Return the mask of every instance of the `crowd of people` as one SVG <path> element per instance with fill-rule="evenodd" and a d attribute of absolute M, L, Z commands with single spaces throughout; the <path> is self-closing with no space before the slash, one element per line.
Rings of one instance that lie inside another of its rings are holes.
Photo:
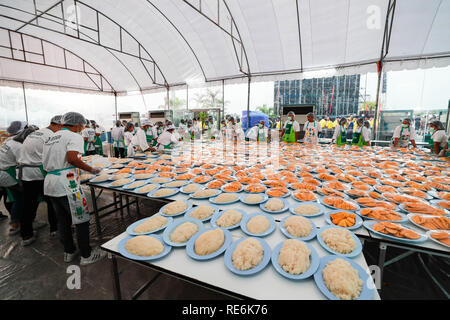
<path fill-rule="evenodd" d="M 99 168 L 92 167 L 83 162 L 81 157 L 95 154 L 103 155 L 100 137 L 103 130 L 93 121 L 86 120 L 83 115 L 76 112 L 69 112 L 63 115 L 54 116 L 47 127 L 39 128 L 22 121 L 13 121 L 7 129 L 8 137 L 0 146 L 0 193 L 10 217 L 9 235 L 20 234 L 23 246 L 30 246 L 36 239 L 36 229 L 33 224 L 40 200 L 47 203 L 50 237 L 58 236 L 64 247 L 64 261 L 70 262 L 81 254 L 80 264 L 84 265 L 96 262 L 104 257 L 104 252 L 98 248 L 92 249 L 90 245 L 89 232 L 89 223 L 90 217 L 86 199 L 80 184 L 78 169 L 95 174 L 100 172 Z M 163 151 L 184 142 L 191 142 L 196 140 L 257 141 L 269 141 L 272 131 L 277 132 L 280 140 L 289 143 L 299 142 L 301 128 L 293 112 L 289 112 L 287 121 L 280 125 L 278 130 L 272 130 L 265 120 L 260 121 L 244 133 L 240 120 L 228 115 L 218 125 L 211 116 L 204 119 L 181 120 L 177 129 L 170 120 L 160 121 L 153 124 L 151 120 L 145 118 L 138 123 L 117 120 L 111 133 L 115 157 L 135 157 L 137 153 Z M 362 118 L 354 119 L 354 117 L 337 119 L 337 123 L 325 128 L 313 113 L 309 113 L 303 127 L 303 142 L 309 144 L 317 144 L 324 130 L 332 130 L 331 143 L 339 145 L 349 144 L 361 146 L 370 145 L 371 135 L 371 122 Z M 416 148 L 413 120 L 406 117 L 394 131 L 391 147 L 406 147 L 411 143 Z M 434 155 L 448 155 L 448 139 L 443 124 L 437 120 L 430 122 L 432 136 L 430 146 Z M 75 225 L 78 248 L 74 245 L 71 225 Z M 8 217 L 0 213 L 0 220 Z M 325 120 L 325 127 L 330 120 Z"/>

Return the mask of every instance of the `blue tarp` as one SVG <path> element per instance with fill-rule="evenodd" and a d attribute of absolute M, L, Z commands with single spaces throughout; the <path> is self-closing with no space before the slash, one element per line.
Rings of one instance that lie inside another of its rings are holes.
<path fill-rule="evenodd" d="M 266 114 L 259 111 L 250 111 L 249 116 L 249 129 L 256 125 L 262 120 L 264 120 L 265 126 L 268 127 L 269 125 L 269 119 L 267 115 Z M 245 110 L 246 111 L 242 111 L 242 116 L 241 120 L 242 124 L 242 128 L 245 132 L 247 128 L 247 111 Z"/>

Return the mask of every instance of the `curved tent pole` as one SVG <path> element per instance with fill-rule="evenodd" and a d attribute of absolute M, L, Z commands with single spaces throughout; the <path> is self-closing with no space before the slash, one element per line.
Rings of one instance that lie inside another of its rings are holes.
<path fill-rule="evenodd" d="M 188 41 L 187 40 L 181 32 L 169 18 L 154 4 L 149 0 L 146 1 L 152 6 L 169 22 L 179 34 L 183 39 L 190 49 L 199 65 L 200 68 L 202 72 L 205 82 L 207 82 L 207 78 L 202 65 L 195 52 Z"/>
<path fill-rule="evenodd" d="M 23 43 L 23 36 L 24 36 L 36 39 L 41 42 L 42 54 L 43 59 L 44 63 L 42 63 L 31 61 L 27 61 L 26 53 L 38 54 L 39 53 L 26 51 L 24 46 L 22 47 L 24 55 L 23 54 L 24 59 L 23 60 L 15 58 L 13 54 L 11 58 L 2 56 L 1 58 L 17 61 L 46 66 L 54 68 L 66 70 L 83 73 L 89 78 L 100 91 L 104 91 L 103 88 L 102 79 L 104 79 L 111 88 L 113 92 L 116 91 L 109 81 L 94 67 L 87 61 L 71 51 L 56 44 L 50 41 L 34 36 L 15 31 L 11 29 L 0 27 L 0 29 L 8 31 L 10 41 L 11 40 L 10 34 L 12 32 L 20 35 Z M 66 60 L 66 51 L 70 53 L 80 59 L 83 63 L 83 71 L 75 69 L 69 68 L 67 66 L 63 67 L 47 64 L 45 61 L 45 56 L 43 48 L 43 42 L 50 44 L 63 50 L 64 57 Z M 88 74 L 100 76 L 100 82 L 101 80 L 100 88 L 98 85 Z M 97 74 L 91 73 L 85 71 L 85 64 L 97 72 Z M 10 42 L 10 49 L 13 50 L 12 43 Z M 0 46 L 0 47 L 4 48 L 8 48 L 5 46 Z"/>

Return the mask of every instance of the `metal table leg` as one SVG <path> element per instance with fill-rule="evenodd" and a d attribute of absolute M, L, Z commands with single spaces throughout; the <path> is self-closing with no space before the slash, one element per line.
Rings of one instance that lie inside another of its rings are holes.
<path fill-rule="evenodd" d="M 95 193 L 95 189 L 91 186 L 90 185 L 91 197 L 93 205 L 95 221 L 96 223 L 96 228 L 99 239 L 103 238 L 102 237 L 102 234 L 100 222 L 97 205 Z"/>
<path fill-rule="evenodd" d="M 129 201 L 130 203 L 129 198 L 129 196 L 127 195 L 125 196 L 127 211 L 128 217 L 130 217 L 130 206 Z"/>
<path fill-rule="evenodd" d="M 385 258 L 386 256 L 387 246 L 385 243 L 381 242 L 380 242 L 379 247 L 380 251 L 379 252 L 379 258 L 378 265 L 380 269 L 380 292 L 381 294 L 383 277 Z"/>
<path fill-rule="evenodd" d="M 113 289 L 114 299 L 117 300 L 122 300 L 121 294 L 120 283 L 119 275 L 116 256 L 113 254 L 108 254 L 110 257 L 112 263 L 111 265 L 111 269 L 113 281 Z"/>
<path fill-rule="evenodd" d="M 139 198 L 137 197 L 135 198 L 136 202 L 136 212 L 138 217 L 142 216 L 141 215 L 140 213 L 139 202 Z"/>
<path fill-rule="evenodd" d="M 122 194 L 119 194 L 120 210 L 121 219 L 125 218 L 124 217 L 123 207 Z"/>

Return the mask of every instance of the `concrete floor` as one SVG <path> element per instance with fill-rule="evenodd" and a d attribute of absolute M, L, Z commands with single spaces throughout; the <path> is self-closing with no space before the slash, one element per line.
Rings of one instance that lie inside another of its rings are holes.
<path fill-rule="evenodd" d="M 113 299 L 111 268 L 111 264 L 108 258 L 92 265 L 81 267 L 81 289 L 68 290 L 66 283 L 70 275 L 66 272 L 69 264 L 63 262 L 63 247 L 57 238 L 50 238 L 48 225 L 38 231 L 38 240 L 29 247 L 22 247 L 20 235 L 8 236 L 8 220 L 0 221 L 0 299 L 27 299 L 60 300 Z M 429 275 L 425 272 L 418 259 L 419 255 L 415 254 L 386 268 L 384 278 L 384 289 L 381 295 L 382 299 L 449 299 L 439 287 L 435 285 Z M 183 299 L 204 300 L 229 299 L 229 297 L 162 274 L 148 290 L 139 299 Z M 119 259 L 119 267 L 121 279 L 122 299 L 129 299 L 143 284 L 154 276 L 154 272 L 135 264 Z M 103 240 L 99 242 L 96 238 L 95 225 L 91 221 L 91 246 L 98 245 L 123 232 L 127 226 L 138 219 L 132 207 L 131 216 L 125 215 L 124 220 L 114 214 L 102 221 L 102 231 L 105 235 Z M 449 269 L 449 259 L 437 259 L 426 255 L 422 256 L 434 276 L 448 292 L 450 292 Z M 377 263 L 378 253 L 376 245 L 367 243 L 363 251 L 369 265 Z M 140 208 L 142 215 L 150 215 L 159 210 L 159 205 L 149 201 L 141 201 Z M 46 221 L 46 204 L 41 202 L 37 217 L 37 221 Z M 99 200 L 99 204 L 112 203 L 112 195 L 104 192 Z M 402 250 L 393 248 L 388 251 L 387 260 L 403 252 Z M 0 211 L 6 212 L 1 202 Z M 87 198 L 91 199 L 88 192 Z"/>

